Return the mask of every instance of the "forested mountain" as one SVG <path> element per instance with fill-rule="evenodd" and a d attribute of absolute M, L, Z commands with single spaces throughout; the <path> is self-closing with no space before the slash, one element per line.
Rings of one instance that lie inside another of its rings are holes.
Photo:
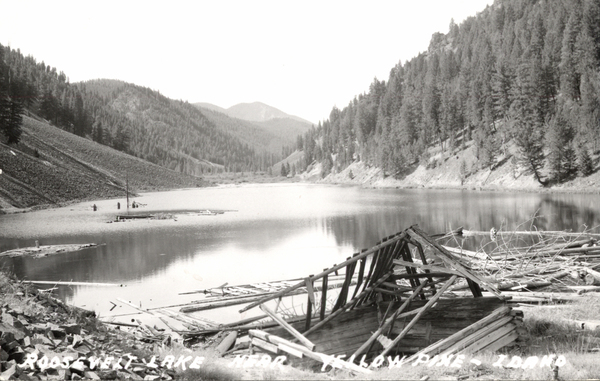
<path fill-rule="evenodd" d="M 304 134 L 312 127 L 311 123 L 299 117 L 288 114 L 273 107 L 260 102 L 240 103 L 227 109 L 208 103 L 194 103 L 206 116 L 219 126 L 224 126 L 226 130 L 233 133 L 243 141 L 254 147 L 261 148 L 273 153 L 281 153 L 285 156 L 291 152 L 296 144 L 298 135 Z"/>
<path fill-rule="evenodd" d="M 195 103 L 194 106 L 198 107 L 205 116 L 216 125 L 233 135 L 259 152 L 263 150 L 271 154 L 275 162 L 281 158 L 281 155 L 286 156 L 292 151 L 296 144 L 298 136 L 308 131 L 313 125 L 290 118 L 282 118 L 270 119 L 262 122 L 246 120 L 229 116 L 226 110 L 214 105 L 203 103 Z"/>
<path fill-rule="evenodd" d="M 382 167 L 389 174 L 401 175 L 418 162 L 430 164 L 428 147 L 438 146 L 446 157 L 464 147 L 467 140 L 474 140 L 480 168 L 494 168 L 500 158 L 509 160 L 508 145 L 515 147 L 514 164 L 528 170 L 540 183 L 561 182 L 577 175 L 586 176 L 593 170 L 591 155 L 600 149 L 600 0 L 496 0 L 493 5 L 458 25 L 451 21 L 448 34 L 435 33 L 427 50 L 405 63 L 398 63 L 391 71 L 387 81 L 374 80 L 367 92 L 357 96 L 343 109 L 334 108 L 327 119 L 306 134 L 298 145 L 305 150 L 305 167 L 315 160 L 323 163 L 326 172 L 339 171 L 355 160 Z"/>
<path fill-rule="evenodd" d="M 205 117 L 199 109 L 186 102 L 171 100 L 152 90 L 115 80 L 99 80 L 73 84 L 69 83 L 66 74 L 46 65 L 43 61 L 39 63 L 32 57 L 24 57 L 20 52 L 0 45 L 1 58 L 0 106 L 2 126 L 6 140 L 12 143 L 18 142 L 18 138 L 7 133 L 14 130 L 8 128 L 10 115 L 19 115 L 22 110 L 39 115 L 53 124 L 67 131 L 171 169 L 196 175 L 206 172 L 264 170 L 279 159 L 266 152 L 259 152 Z M 11 104 L 22 108 L 11 113 Z"/>

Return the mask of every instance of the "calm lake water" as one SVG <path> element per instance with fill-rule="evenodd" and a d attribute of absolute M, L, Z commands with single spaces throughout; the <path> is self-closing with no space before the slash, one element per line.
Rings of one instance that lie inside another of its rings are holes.
<path fill-rule="evenodd" d="M 279 184 L 207 188 L 143 194 L 135 200 L 147 205 L 130 211 L 140 213 L 163 211 L 177 214 L 177 220 L 144 220 L 110 223 L 123 209 L 117 211 L 117 202 L 124 206 L 125 200 L 97 200 L 98 211 L 92 211 L 92 201 L 63 208 L 22 214 L 0 216 L 0 251 L 35 245 L 36 238 L 41 245 L 91 242 L 105 244 L 97 248 L 39 258 L 0 258 L 0 268 L 14 272 L 21 279 L 39 280 L 119 283 L 125 287 L 60 287 L 58 294 L 72 304 L 97 311 L 102 317 L 133 312 L 130 307 L 120 305 L 112 311 L 111 301 L 121 298 L 146 308 L 184 303 L 203 298 L 202 294 L 182 295 L 178 293 L 215 287 L 227 282 L 231 285 L 304 277 L 341 262 L 357 251 L 372 246 L 382 238 L 416 224 L 429 233 L 442 233 L 461 226 L 471 230 L 513 229 L 537 215 L 534 224 L 540 230 L 577 230 L 591 229 L 598 234 L 600 199 L 599 195 L 483 192 L 451 190 L 387 190 L 307 184 Z M 229 211 L 215 216 L 186 213 L 205 209 Z M 223 321 L 223 311 L 204 311 L 202 316 Z M 240 318 L 229 313 L 226 320 Z"/>

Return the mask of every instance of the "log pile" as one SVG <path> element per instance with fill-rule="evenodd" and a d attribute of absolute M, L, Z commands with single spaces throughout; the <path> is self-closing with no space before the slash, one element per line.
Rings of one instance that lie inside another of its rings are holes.
<path fill-rule="evenodd" d="M 455 238 L 450 239 L 445 249 L 459 262 L 493 284 L 506 295 L 511 295 L 513 302 L 529 302 L 573 300 L 571 293 L 580 293 L 600 290 L 600 268 L 600 252 L 599 235 L 588 233 L 553 232 L 539 231 L 493 231 L 491 236 L 486 232 L 476 232 L 463 230 L 461 235 L 468 240 L 459 243 Z M 463 242 L 472 245 L 475 239 L 479 239 L 478 249 L 474 251 L 463 249 Z M 468 287 L 464 284 L 453 287 L 454 292 Z M 550 294 L 543 295 L 538 291 L 544 291 Z"/>

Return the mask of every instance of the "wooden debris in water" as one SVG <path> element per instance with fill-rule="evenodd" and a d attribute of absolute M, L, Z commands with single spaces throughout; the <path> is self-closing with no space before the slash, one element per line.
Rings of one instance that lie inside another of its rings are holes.
<path fill-rule="evenodd" d="M 7 256 L 7 257 L 30 256 L 36 258 L 43 257 L 56 254 L 79 251 L 81 250 L 98 247 L 100 245 L 93 243 L 87 243 L 85 244 L 73 244 L 51 245 L 46 245 L 22 248 L 5 251 L 0 253 L 0 257 Z"/>

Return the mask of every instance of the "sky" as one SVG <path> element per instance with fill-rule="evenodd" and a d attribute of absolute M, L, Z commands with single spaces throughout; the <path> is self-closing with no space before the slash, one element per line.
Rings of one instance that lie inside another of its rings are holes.
<path fill-rule="evenodd" d="M 343 108 L 356 96 L 367 91 L 374 78 L 387 81 L 391 69 L 400 62 L 404 62 L 426 50 L 433 32 L 447 33 L 451 18 L 457 23 L 483 10 L 493 0 L 298 0 L 255 0 L 123 1 L 1 0 L 0 43 L 64 72 L 71 83 L 100 78 L 116 79 L 157 90 L 166 97 L 191 102 L 207 102 L 226 108 L 236 104 L 259 101 L 315 123 L 327 119 L 333 107 Z"/>

